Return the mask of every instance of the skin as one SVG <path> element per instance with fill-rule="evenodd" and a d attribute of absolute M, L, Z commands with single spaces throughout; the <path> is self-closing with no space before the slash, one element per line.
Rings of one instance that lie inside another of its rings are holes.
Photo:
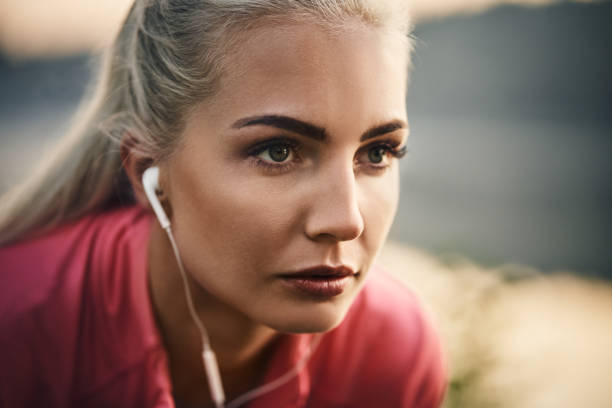
<path fill-rule="evenodd" d="M 326 332 L 339 324 L 364 284 L 369 269 L 387 235 L 396 210 L 398 198 L 398 161 L 383 148 L 382 163 L 372 163 L 369 152 L 384 143 L 404 146 L 407 136 L 405 107 L 406 65 L 401 42 L 378 30 L 356 21 L 336 35 L 312 24 L 261 27 L 247 34 L 236 51 L 229 55 L 219 94 L 191 109 L 176 152 L 160 164 L 162 200 L 171 217 L 172 227 L 190 282 L 198 314 L 206 326 L 218 358 L 228 399 L 255 386 L 280 333 Z M 188 314 L 176 261 L 163 231 L 154 222 L 150 242 L 149 259 L 152 302 L 169 357 L 175 395 L 184 402 L 205 404 L 209 399 L 199 355 L 201 348 L 200 337 Z M 346 289 L 338 296 L 322 299 L 305 295 L 285 284 L 279 275 L 319 265 L 346 266 L 357 272 Z M 269 124 L 249 124 L 247 119 L 263 115 L 282 115 L 313 124 L 325 131 L 325 140 L 318 140 Z M 292 145 L 282 145 L 289 155 L 281 164 L 273 161 L 270 150 L 262 150 L 261 143 L 278 138 L 289 139 Z M 138 195 L 142 198 L 137 159 L 126 160 L 126 167 Z M 379 135 L 365 141 L 360 140 L 367 130 L 390 123 L 395 124 Z"/>

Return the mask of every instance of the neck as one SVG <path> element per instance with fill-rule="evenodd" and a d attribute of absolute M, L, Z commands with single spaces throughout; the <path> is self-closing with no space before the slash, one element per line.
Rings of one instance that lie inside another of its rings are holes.
<path fill-rule="evenodd" d="M 209 400 L 201 357 L 202 345 L 200 333 L 190 315 L 182 281 L 175 257 L 166 234 L 156 222 L 152 226 L 149 247 L 149 283 L 152 301 L 158 325 L 169 357 L 170 370 L 175 396 L 184 402 L 201 403 Z M 211 345 L 217 357 L 226 393 L 228 400 L 257 385 L 264 370 L 265 363 L 279 332 L 252 321 L 245 315 L 214 297 L 192 279 L 187 273 L 192 296 L 198 317 L 207 329 Z"/>

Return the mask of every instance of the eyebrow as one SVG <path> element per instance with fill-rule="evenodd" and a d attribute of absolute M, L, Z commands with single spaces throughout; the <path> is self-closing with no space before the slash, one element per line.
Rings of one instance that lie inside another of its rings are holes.
<path fill-rule="evenodd" d="M 375 126 L 369 129 L 360 137 L 360 141 L 364 142 L 363 141 L 401 129 L 407 128 L 406 122 L 402 120 L 393 120 L 393 121 L 380 125 Z"/>
<path fill-rule="evenodd" d="M 232 124 L 232 128 L 237 129 L 257 125 L 263 125 L 270 126 L 289 131 L 320 141 L 325 141 L 328 137 L 325 128 L 291 117 L 280 115 L 262 115 L 243 118 L 238 120 Z M 402 120 L 393 120 L 393 121 L 380 125 L 373 126 L 362 134 L 360 141 L 365 141 L 375 137 L 401 129 L 407 128 L 406 122 Z"/>
<path fill-rule="evenodd" d="M 288 116 L 276 115 L 264 115 L 262 116 L 256 116 L 240 119 L 233 124 L 232 128 L 238 129 L 249 126 L 258 125 L 264 125 L 271 126 L 300 134 L 319 141 L 324 141 L 327 137 L 326 129 Z"/>

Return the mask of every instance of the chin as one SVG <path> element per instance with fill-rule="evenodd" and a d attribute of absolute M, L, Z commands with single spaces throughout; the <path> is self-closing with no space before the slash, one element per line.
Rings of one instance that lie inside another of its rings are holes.
<path fill-rule="evenodd" d="M 285 333 L 322 333 L 333 329 L 339 325 L 343 320 L 347 312 L 350 305 L 322 304 L 317 304 L 310 306 L 300 306 L 294 313 L 294 308 L 278 308 L 285 311 L 280 315 L 271 317 L 265 324 L 275 330 Z"/>

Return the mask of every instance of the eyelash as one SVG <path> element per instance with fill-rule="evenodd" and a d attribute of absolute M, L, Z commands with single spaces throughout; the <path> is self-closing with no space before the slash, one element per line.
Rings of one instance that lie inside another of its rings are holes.
<path fill-rule="evenodd" d="M 391 155 L 391 157 L 399 159 L 403 158 L 407 154 L 408 150 L 406 145 L 399 147 L 399 143 L 395 142 L 387 141 L 383 141 L 381 142 L 377 142 L 363 148 L 364 151 L 369 151 L 374 148 L 378 148 L 382 147 L 387 150 L 387 154 Z"/>
<path fill-rule="evenodd" d="M 247 155 L 255 160 L 254 163 L 257 166 L 261 166 L 267 170 L 281 173 L 288 170 L 296 164 L 300 162 L 301 158 L 299 157 L 300 143 L 292 139 L 286 138 L 274 138 L 256 144 L 247 150 Z M 358 157 L 376 148 L 385 148 L 388 155 L 393 158 L 400 159 L 404 157 L 408 151 L 407 146 L 399 147 L 400 143 L 392 140 L 384 140 L 375 142 L 360 149 L 357 155 Z M 256 157 L 272 147 L 280 146 L 290 149 L 294 156 L 294 160 L 288 162 L 274 163 Z M 379 171 L 387 168 L 388 164 L 369 163 L 368 166 L 375 171 Z"/>
<path fill-rule="evenodd" d="M 260 166 L 268 170 L 278 172 L 283 172 L 289 169 L 300 161 L 298 153 L 301 145 L 295 140 L 287 138 L 274 138 L 258 143 L 250 148 L 247 152 L 248 156 L 253 157 L 255 166 Z M 274 163 L 256 157 L 268 149 L 279 145 L 287 148 L 291 150 L 295 157 L 293 161 L 273 164 Z"/>
<path fill-rule="evenodd" d="M 378 141 L 364 147 L 358 153 L 357 157 L 360 157 L 365 154 L 369 154 L 372 150 L 382 148 L 386 150 L 385 154 L 391 158 L 400 159 L 406 155 L 407 151 L 407 147 L 406 145 L 399 147 L 400 143 L 392 140 L 384 140 L 382 141 Z M 365 170 L 371 172 L 376 173 L 383 172 L 388 169 L 390 163 L 388 162 L 377 163 L 369 161 L 365 163 Z"/>

